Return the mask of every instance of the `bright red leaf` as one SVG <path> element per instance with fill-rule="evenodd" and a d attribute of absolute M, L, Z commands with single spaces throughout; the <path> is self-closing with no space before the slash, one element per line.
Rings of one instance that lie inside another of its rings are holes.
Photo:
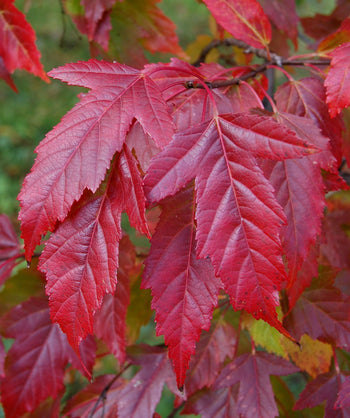
<path fill-rule="evenodd" d="M 35 44 L 36 37 L 34 31 L 31 26 L 27 21 L 24 14 L 17 9 L 14 5 L 14 0 L 1 0 L 0 5 L 0 58 L 1 56 L 8 72 L 11 73 L 17 69 L 23 69 L 36 75 L 48 82 L 48 78 L 40 62 L 40 53 Z"/>
<path fill-rule="evenodd" d="M 236 342 L 236 331 L 231 325 L 222 321 L 213 321 L 211 328 L 208 332 L 202 332 L 201 337 L 196 347 L 196 353 L 191 359 L 188 372 L 186 377 L 185 386 L 186 395 L 189 396 L 206 386 L 209 387 L 213 384 L 219 372 L 222 365 L 227 358 L 232 359 L 235 352 Z"/>
<path fill-rule="evenodd" d="M 1 334 L 7 338 L 16 338 L 8 353 L 5 365 L 5 378 L 1 384 L 2 394 L 2 403 L 8 417 L 17 417 L 28 411 L 32 411 L 45 399 L 50 396 L 54 398 L 63 387 L 64 368 L 68 362 L 77 362 L 77 357 L 67 341 L 66 337 L 56 324 L 52 324 L 46 299 L 31 299 L 17 306 L 0 319 Z"/>
<path fill-rule="evenodd" d="M 5 214 L 0 214 L 0 284 L 4 283 L 8 277 L 10 277 L 13 268 L 15 264 L 15 258 L 19 253 L 19 244 L 17 236 L 9 218 Z"/>
<path fill-rule="evenodd" d="M 294 407 L 295 410 L 300 410 L 306 408 L 312 408 L 326 401 L 325 412 L 325 418 L 346 418 L 350 416 L 350 408 L 345 408 L 341 410 L 335 408 L 335 403 L 342 384 L 345 380 L 346 374 L 342 373 L 330 372 L 328 373 L 319 375 L 317 378 L 308 383 L 306 387 L 300 395 L 298 400 Z"/>
<path fill-rule="evenodd" d="M 146 260 L 142 286 L 152 289 L 152 308 L 156 310 L 157 334 L 164 334 L 165 342 L 169 347 L 169 357 L 173 362 L 179 387 L 183 386 L 191 355 L 195 352 L 195 343 L 199 338 L 202 329 L 209 330 L 213 310 L 216 305 L 219 290 L 222 286 L 220 278 L 215 277 L 214 270 L 209 260 L 197 260 L 195 250 L 195 214 L 194 189 L 191 187 L 180 192 L 173 198 L 169 198 L 162 205 L 163 210 L 156 232 L 152 238 L 150 253 Z"/>
<path fill-rule="evenodd" d="M 327 102 L 329 106 L 330 115 L 333 117 L 337 115 L 343 109 L 350 105 L 349 88 L 350 90 L 350 42 L 347 42 L 335 49 L 331 54 L 332 58 L 331 67 L 328 73 L 325 81 L 325 85 L 327 92 Z"/>
<path fill-rule="evenodd" d="M 236 38 L 248 43 L 250 45 L 257 48 L 266 48 L 271 39 L 271 26 L 267 17 L 259 3 L 255 0 L 204 0 L 205 3 L 218 23 L 228 32 Z"/>
<path fill-rule="evenodd" d="M 228 388 L 238 383 L 240 384 L 237 400 L 237 416 L 249 416 L 253 410 L 254 415 L 263 418 L 270 418 L 278 415 L 278 411 L 276 405 L 272 388 L 269 377 L 271 375 L 281 376 L 290 374 L 299 371 L 296 367 L 284 359 L 265 352 L 258 352 L 250 354 L 244 354 L 235 359 L 235 361 L 227 365 L 222 371 L 215 383 L 214 389 Z"/>
<path fill-rule="evenodd" d="M 21 202 L 20 214 L 22 234 L 26 247 L 26 256 L 29 261 L 35 248 L 39 244 L 41 235 L 53 230 L 57 220 L 64 221 L 74 201 L 79 199 L 85 188 L 96 191 L 104 177 L 114 153 L 121 150 L 127 133 L 134 118 L 140 122 L 143 128 L 155 141 L 161 147 L 171 140 L 173 130 L 171 120 L 160 92 L 152 80 L 141 72 L 119 64 L 89 60 L 91 61 L 67 65 L 52 71 L 50 75 L 69 83 L 92 89 L 62 120 L 46 137 L 36 149 L 38 155 L 31 172 L 25 179 L 19 198 Z"/>
<path fill-rule="evenodd" d="M 234 309 L 245 309 L 257 318 L 262 318 L 283 332 L 276 315 L 275 308 L 279 303 L 278 292 L 285 277 L 285 272 L 281 257 L 280 241 L 278 236 L 281 225 L 284 221 L 284 215 L 273 194 L 273 190 L 258 167 L 253 155 L 278 159 L 293 157 L 311 152 L 306 146 L 305 142 L 297 138 L 294 132 L 266 117 L 246 114 L 220 115 L 219 116 L 177 134 L 174 139 L 164 151 L 154 157 L 145 180 L 145 186 L 148 199 L 153 202 L 173 194 L 196 176 L 197 206 L 196 213 L 197 227 L 196 237 L 198 242 L 197 255 L 201 258 L 210 257 L 212 261 L 217 275 L 221 277 Z"/>
<path fill-rule="evenodd" d="M 119 253 L 119 266 L 117 274 L 118 281 L 114 295 L 105 295 L 101 308 L 96 312 L 94 325 L 95 335 L 105 341 L 110 350 L 119 361 L 121 363 L 125 362 L 126 334 L 126 315 L 130 300 L 130 288 L 128 271 L 133 265 L 130 259 L 134 254 L 129 255 L 130 247 L 133 252 L 135 251 L 129 239 L 126 235 L 120 242 Z"/>
<path fill-rule="evenodd" d="M 105 293 L 114 293 L 117 281 L 118 253 L 119 242 L 121 238 L 120 224 L 122 211 L 127 210 L 131 223 L 144 233 L 148 233 L 144 212 L 145 204 L 141 181 L 134 158 L 125 145 L 123 151 L 115 158 L 108 181 L 94 197 L 89 193 L 84 194 L 81 204 L 77 204 L 67 218 L 49 239 L 41 256 L 39 269 L 46 274 L 47 282 L 46 291 L 49 297 L 51 318 L 60 325 L 61 329 L 66 333 L 69 341 L 77 352 L 80 341 L 93 332 L 93 318 L 96 310 L 100 308 Z"/>

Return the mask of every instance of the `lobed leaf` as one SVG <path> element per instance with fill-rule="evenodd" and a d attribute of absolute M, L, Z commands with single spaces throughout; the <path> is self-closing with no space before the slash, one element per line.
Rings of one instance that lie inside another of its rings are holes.
<path fill-rule="evenodd" d="M 140 122 L 145 132 L 149 133 L 159 146 L 166 144 L 172 137 L 172 122 L 160 93 L 152 80 L 138 71 L 122 65 L 91 60 L 70 65 L 51 71 L 51 75 L 72 84 L 88 87 L 92 89 L 62 120 L 46 137 L 36 149 L 38 156 L 30 174 L 26 177 L 19 198 L 21 202 L 20 216 L 22 233 L 26 248 L 26 257 L 29 261 L 36 246 L 40 241 L 41 235 L 53 230 L 57 220 L 64 221 L 74 201 L 80 198 L 85 188 L 95 192 L 102 181 L 116 151 L 121 151 L 127 134 L 134 117 Z"/>

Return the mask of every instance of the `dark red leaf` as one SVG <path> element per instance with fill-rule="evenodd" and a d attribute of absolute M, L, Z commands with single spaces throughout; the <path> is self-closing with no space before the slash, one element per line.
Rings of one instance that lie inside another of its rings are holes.
<path fill-rule="evenodd" d="M 214 389 L 228 388 L 239 382 L 239 391 L 237 401 L 237 416 L 248 416 L 254 413 L 254 415 L 263 418 L 270 418 L 278 415 L 278 413 L 269 376 L 274 375 L 278 376 L 291 374 L 299 370 L 295 366 L 284 359 L 265 352 L 258 352 L 250 354 L 244 354 L 239 357 L 233 362 L 227 365 L 222 371 L 214 385 Z"/>
<path fill-rule="evenodd" d="M 340 391 L 339 391 L 337 400 L 335 406 L 338 408 L 350 408 L 350 377 L 346 377 L 342 384 Z"/>
<path fill-rule="evenodd" d="M 234 308 L 247 310 L 257 318 L 262 318 L 282 331 L 274 308 L 279 304 L 278 292 L 285 277 L 284 266 L 282 262 L 280 243 L 278 235 L 284 216 L 273 195 L 273 190 L 258 167 L 253 155 L 270 158 L 281 159 L 300 155 L 311 151 L 303 147 L 307 144 L 297 138 L 294 132 L 266 117 L 246 114 L 222 115 L 177 134 L 171 144 L 162 152 L 154 157 L 145 180 L 146 192 L 150 201 L 158 201 L 168 195 L 172 195 L 196 176 L 197 203 L 196 216 L 198 226 L 196 237 L 198 241 L 197 254 L 200 258 L 210 257 L 216 270 L 216 274 L 220 276 Z"/>
<path fill-rule="evenodd" d="M 341 291 L 332 285 L 334 273 L 330 271 L 329 278 L 326 277 L 323 282 L 320 277 L 314 280 L 313 285 L 305 291 L 297 301 L 294 307 L 284 320 L 285 327 L 299 340 L 303 334 L 307 334 L 313 338 L 326 342 L 345 349 L 349 349 L 350 345 L 350 297 L 341 293 Z"/>
<path fill-rule="evenodd" d="M 309 382 L 303 391 L 294 407 L 295 410 L 300 410 L 306 408 L 312 408 L 326 401 L 325 412 L 325 418 L 348 418 L 350 415 L 350 408 L 348 408 L 341 410 L 334 409 L 335 404 L 342 382 L 344 382 L 346 375 L 342 373 L 329 372 L 329 373 L 319 375 L 317 378 Z"/>
<path fill-rule="evenodd" d="M 94 325 L 95 335 L 105 341 L 110 350 L 119 361 L 120 363 L 124 363 L 125 359 L 126 337 L 126 316 L 130 298 L 130 288 L 128 270 L 128 266 L 125 262 L 129 262 L 128 257 L 123 257 L 123 252 L 127 252 L 128 248 L 131 243 L 126 236 L 120 241 L 119 254 L 119 266 L 117 274 L 118 281 L 114 295 L 105 295 L 101 308 L 96 312 Z"/>
<path fill-rule="evenodd" d="M 295 0 L 258 0 L 269 19 L 273 22 L 278 29 L 286 33 L 288 37 L 292 40 L 295 46 L 297 45 L 298 29 L 299 18 L 296 12 Z"/>
<path fill-rule="evenodd" d="M 51 76 L 73 84 L 93 89 L 79 102 L 45 138 L 36 149 L 38 156 L 30 174 L 26 178 L 19 198 L 21 202 L 20 218 L 22 222 L 22 236 L 25 241 L 27 259 L 29 260 L 42 235 L 54 229 L 57 220 L 64 221 L 74 201 L 80 198 L 85 188 L 96 191 L 104 177 L 114 153 L 121 150 L 127 133 L 134 118 L 139 121 L 146 133 L 150 134 L 158 146 L 162 146 L 171 140 L 173 129 L 172 122 L 160 92 L 152 80 L 141 72 L 119 64 L 92 60 L 68 65 L 51 71 Z"/>
<path fill-rule="evenodd" d="M 347 42 L 335 49 L 331 54 L 332 58 L 331 63 L 331 67 L 328 73 L 325 81 L 325 85 L 327 93 L 327 102 L 329 106 L 330 115 L 333 117 L 337 115 L 343 109 L 350 105 L 349 91 L 350 87 L 350 42 Z"/>
<path fill-rule="evenodd" d="M 5 348 L 3 343 L 1 339 L 0 340 L 0 376 L 2 379 L 5 375 L 4 365 L 6 354 Z"/>
<path fill-rule="evenodd" d="M 2 0 L 0 4 L 0 58 L 1 56 L 8 72 L 11 73 L 17 69 L 23 69 L 30 72 L 46 81 L 49 81 L 40 61 L 40 53 L 35 44 L 36 37 L 34 31 L 31 26 L 27 21 L 24 14 L 17 9 L 14 5 L 14 0 Z"/>
<path fill-rule="evenodd" d="M 185 386 L 186 395 L 189 396 L 206 386 L 209 387 L 213 384 L 226 358 L 232 359 L 235 353 L 236 339 L 236 330 L 226 322 L 214 321 L 209 332 L 202 332 L 201 337 L 196 347 L 196 353 L 191 359 L 188 372 L 186 377 Z"/>
<path fill-rule="evenodd" d="M 32 411 L 45 399 L 50 396 L 55 398 L 63 387 L 64 368 L 69 361 L 76 361 L 77 359 L 65 336 L 56 324 L 52 324 L 50 319 L 48 305 L 46 300 L 33 298 L 16 307 L 2 317 L 0 321 L 1 332 L 7 338 L 16 338 L 8 353 L 5 365 L 5 378 L 2 383 L 2 401 L 7 417 L 17 417 L 28 411 Z"/>
<path fill-rule="evenodd" d="M 140 417 L 147 418 L 151 418 L 160 399 L 164 384 L 166 383 L 169 389 L 174 393 L 179 395 L 176 385 L 175 378 L 170 362 L 167 356 L 167 351 L 160 347 L 153 347 L 140 345 L 130 352 L 133 363 L 141 366 L 141 370 L 117 393 L 118 414 L 118 418 L 136 418 Z"/>
<path fill-rule="evenodd" d="M 271 25 L 260 4 L 255 0 L 204 0 L 205 3 L 218 23 L 228 32 L 236 38 L 248 43 L 251 46 L 259 48 L 266 48 L 271 39 Z"/>
<path fill-rule="evenodd" d="M 162 204 L 162 214 L 156 232 L 152 238 L 150 253 L 146 261 L 142 287 L 152 289 L 152 308 L 156 310 L 157 334 L 164 334 L 165 342 L 169 347 L 169 357 L 173 362 L 179 387 L 183 386 L 191 355 L 195 352 L 195 343 L 199 338 L 202 329 L 209 329 L 213 310 L 216 305 L 219 290 L 222 285 L 220 279 L 215 277 L 214 270 L 209 260 L 197 260 L 195 252 L 194 188 L 191 187 L 178 193 L 174 198 L 170 198 Z"/>
<path fill-rule="evenodd" d="M 46 291 L 49 297 L 51 319 L 60 325 L 61 329 L 65 332 L 71 345 L 78 352 L 79 343 L 88 335 L 93 333 L 93 318 L 96 310 L 100 308 L 105 293 L 114 294 L 117 280 L 118 253 L 121 236 L 120 222 L 123 209 L 128 213 L 131 223 L 142 232 L 147 233 L 147 226 L 144 214 L 145 204 L 141 181 L 134 158 L 125 145 L 122 152 L 115 159 L 107 184 L 100 188 L 100 192 L 93 196 L 89 193 L 85 194 L 80 203 L 76 205 L 65 221 L 57 229 L 48 241 L 40 258 L 40 270 L 46 274 L 47 280 Z"/>
<path fill-rule="evenodd" d="M 230 387 L 217 390 L 212 390 L 212 389 L 196 394 L 186 402 L 183 411 L 184 414 L 198 414 L 203 418 L 223 418 L 236 417 L 238 416 L 237 407 L 238 384 Z"/>

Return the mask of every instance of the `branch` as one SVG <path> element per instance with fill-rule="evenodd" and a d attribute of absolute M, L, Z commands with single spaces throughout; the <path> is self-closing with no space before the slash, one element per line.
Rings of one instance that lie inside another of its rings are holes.
<path fill-rule="evenodd" d="M 270 53 L 264 49 L 260 49 L 252 47 L 244 42 L 233 38 L 227 38 L 222 40 L 214 40 L 207 45 L 202 51 L 198 59 L 193 65 L 198 66 L 203 62 L 211 50 L 222 45 L 227 46 L 235 46 L 239 48 L 244 49 L 244 53 L 250 54 L 251 53 L 260 58 L 264 59 L 265 62 L 248 73 L 236 78 L 229 80 L 213 82 L 204 82 L 211 89 L 230 86 L 238 84 L 243 81 L 247 80 L 254 77 L 258 74 L 264 71 L 271 65 L 282 67 L 283 66 L 307 66 L 312 65 L 317 66 L 329 66 L 331 61 L 330 59 L 286 59 L 274 53 Z M 185 87 L 189 89 L 192 88 L 204 88 L 196 81 L 191 81 L 191 80 L 185 83 Z"/>

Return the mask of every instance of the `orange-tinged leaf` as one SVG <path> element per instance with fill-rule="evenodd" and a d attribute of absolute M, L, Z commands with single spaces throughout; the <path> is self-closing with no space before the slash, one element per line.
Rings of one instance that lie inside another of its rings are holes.
<path fill-rule="evenodd" d="M 14 0 L 2 0 L 0 3 L 0 55 L 8 72 L 11 73 L 17 69 L 23 69 L 41 78 L 45 81 L 49 81 L 40 61 L 40 53 L 35 44 L 36 37 L 34 31 L 31 26 L 27 21 L 24 14 L 18 10 L 14 4 Z"/>
<path fill-rule="evenodd" d="M 266 48 L 271 39 L 271 26 L 267 17 L 259 3 L 255 0 L 204 0 L 205 3 L 218 23 L 228 32 L 236 38 L 241 40 L 256 48 Z"/>

